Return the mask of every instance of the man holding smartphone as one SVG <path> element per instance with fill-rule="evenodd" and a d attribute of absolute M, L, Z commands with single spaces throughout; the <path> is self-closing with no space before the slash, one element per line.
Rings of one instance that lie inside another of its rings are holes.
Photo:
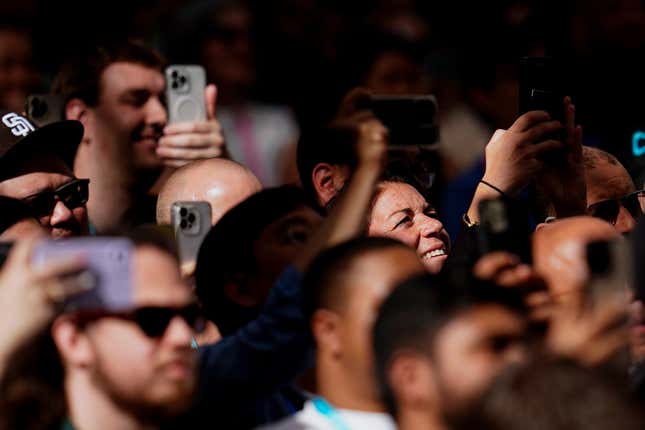
<path fill-rule="evenodd" d="M 53 92 L 65 96 L 65 118 L 81 120 L 85 127 L 83 139 L 75 158 L 74 169 L 77 175 L 90 178 L 92 199 L 88 205 L 90 219 L 97 232 L 107 232 L 143 221 L 154 221 L 154 195 L 172 170 L 195 160 L 219 157 L 224 154 L 224 141 L 219 123 L 215 118 L 216 90 L 214 85 L 206 86 L 205 91 L 207 119 L 203 121 L 167 124 L 168 117 L 164 97 L 166 85 L 162 71 L 163 61 L 158 54 L 142 44 L 130 41 L 120 45 L 100 47 L 77 61 L 71 61 L 63 65 L 53 85 Z"/>

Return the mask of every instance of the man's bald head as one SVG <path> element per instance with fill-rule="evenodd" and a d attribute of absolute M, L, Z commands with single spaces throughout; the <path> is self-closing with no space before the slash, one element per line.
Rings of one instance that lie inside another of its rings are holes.
<path fill-rule="evenodd" d="M 619 161 L 612 155 L 597 148 L 583 147 L 583 157 L 587 187 L 587 207 L 602 200 L 617 199 L 635 191 L 636 189 L 632 179 L 627 171 Z M 625 208 L 621 208 L 615 223 L 616 228 L 622 233 L 629 232 L 635 226 L 635 221 L 631 215 Z"/>
<path fill-rule="evenodd" d="M 546 225 L 538 230 L 533 237 L 533 259 L 535 269 L 545 280 L 551 293 L 558 300 L 573 292 L 582 290 L 587 281 L 588 275 L 586 260 L 586 245 L 592 242 L 610 240 L 620 236 L 618 232 L 608 223 L 599 219 L 587 216 L 581 216 L 568 218 Z"/>
<path fill-rule="evenodd" d="M 250 170 L 243 166 L 227 159 L 216 158 L 193 162 L 179 169 L 172 174 L 161 189 L 158 197 L 156 218 L 158 224 L 171 224 L 171 207 L 174 202 L 181 201 L 206 201 L 210 203 L 212 210 L 212 226 L 230 209 L 251 195 L 261 190 L 261 185 L 259 181 Z"/>

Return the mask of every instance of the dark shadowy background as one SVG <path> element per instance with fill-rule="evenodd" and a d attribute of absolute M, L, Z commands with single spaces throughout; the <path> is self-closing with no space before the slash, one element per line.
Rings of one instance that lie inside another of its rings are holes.
<path fill-rule="evenodd" d="M 127 37 L 141 37 L 160 50 L 170 62 L 198 62 L 206 65 L 210 80 L 219 84 L 222 104 L 248 99 L 290 106 L 302 128 L 329 119 L 343 93 L 354 84 L 365 84 L 366 74 L 373 62 L 372 50 L 380 38 L 394 35 L 413 46 L 428 90 L 437 95 L 442 115 L 459 105 L 467 106 L 493 129 L 508 124 L 516 112 L 517 59 L 525 55 L 552 55 L 564 60 L 562 75 L 567 77 L 585 133 L 586 143 L 610 150 L 628 165 L 635 178 L 642 183 L 641 171 L 645 161 L 632 155 L 632 135 L 645 126 L 642 58 L 645 39 L 645 5 L 640 0 L 564 0 L 467 2 L 463 1 L 271 0 L 228 1 L 150 0 L 72 1 L 25 0 L 0 3 L 0 27 L 22 26 L 31 32 L 33 43 L 33 65 L 39 75 L 33 91 L 45 91 L 61 60 L 89 45 Z M 482 101 L 482 88 L 494 96 L 494 103 Z M 0 62 L 0 96 L 5 65 Z M 0 37 L 0 61 L 4 48 Z M 464 169 L 457 166 L 455 175 Z"/>

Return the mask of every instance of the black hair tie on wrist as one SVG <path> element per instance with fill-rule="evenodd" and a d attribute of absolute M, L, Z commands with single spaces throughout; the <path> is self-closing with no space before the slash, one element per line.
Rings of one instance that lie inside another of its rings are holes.
<path fill-rule="evenodd" d="M 497 187 L 491 184 L 486 181 L 482 180 L 478 181 L 496 191 L 503 197 L 508 198 L 508 195 L 500 189 Z"/>

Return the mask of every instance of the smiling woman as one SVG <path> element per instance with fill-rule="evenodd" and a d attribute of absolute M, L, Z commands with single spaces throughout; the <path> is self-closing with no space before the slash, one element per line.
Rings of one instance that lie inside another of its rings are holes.
<path fill-rule="evenodd" d="M 377 194 L 373 201 L 369 222 L 368 235 L 373 236 L 382 236 L 394 238 L 414 248 L 429 272 L 435 274 L 441 270 L 450 253 L 450 239 L 441 222 L 436 211 L 426 200 L 417 189 L 402 179 L 392 178 L 379 183 Z"/>

